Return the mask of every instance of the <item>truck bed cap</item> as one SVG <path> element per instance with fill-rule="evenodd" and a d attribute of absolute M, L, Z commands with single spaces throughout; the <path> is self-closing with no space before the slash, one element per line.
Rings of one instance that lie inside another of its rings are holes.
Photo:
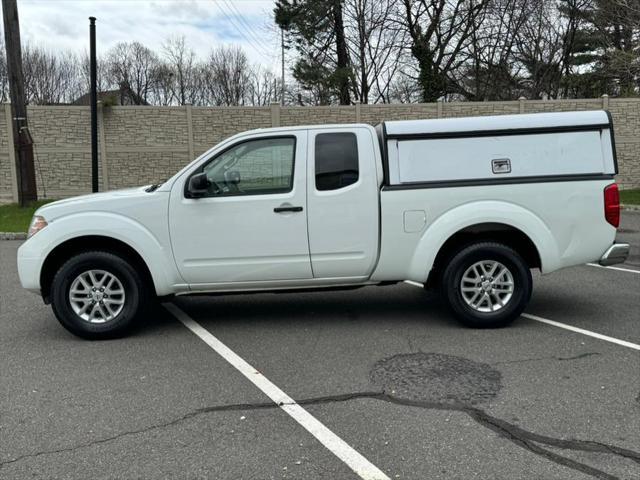
<path fill-rule="evenodd" d="M 458 132 L 463 134 L 464 132 L 518 130 L 569 127 L 596 127 L 607 128 L 611 125 L 608 112 L 601 110 L 597 111 L 567 112 L 505 115 L 493 116 L 449 118 L 445 119 L 387 121 L 383 122 L 388 137 L 410 135 L 433 134 Z"/>

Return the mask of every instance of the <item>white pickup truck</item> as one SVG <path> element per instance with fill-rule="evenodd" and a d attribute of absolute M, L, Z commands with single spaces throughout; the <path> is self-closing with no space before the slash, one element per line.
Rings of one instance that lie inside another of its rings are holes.
<path fill-rule="evenodd" d="M 64 327 L 83 338 L 105 338 L 124 334 L 158 297 L 208 292 L 245 292 L 393 284 L 405 279 L 438 288 L 452 311 L 464 324 L 476 327 L 504 326 L 518 317 L 528 303 L 532 292 L 531 268 L 547 273 L 561 268 L 596 261 L 606 265 L 625 261 L 630 246 L 615 242 L 620 210 L 618 190 L 613 178 L 617 171 L 612 119 L 606 111 L 384 122 L 374 128 L 365 124 L 288 127 L 256 130 L 236 135 L 209 150 L 162 184 L 66 199 L 46 205 L 35 213 L 27 239 L 18 252 L 19 275 L 24 288 L 42 295 Z"/>

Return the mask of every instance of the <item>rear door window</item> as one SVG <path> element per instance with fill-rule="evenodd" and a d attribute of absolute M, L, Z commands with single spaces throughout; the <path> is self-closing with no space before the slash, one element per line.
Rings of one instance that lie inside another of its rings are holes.
<path fill-rule="evenodd" d="M 315 142 L 315 183 L 317 191 L 324 191 L 340 189 L 358 182 L 359 174 L 357 140 L 355 133 L 345 132 L 336 132 L 334 133 L 323 133 L 316 135 Z"/>

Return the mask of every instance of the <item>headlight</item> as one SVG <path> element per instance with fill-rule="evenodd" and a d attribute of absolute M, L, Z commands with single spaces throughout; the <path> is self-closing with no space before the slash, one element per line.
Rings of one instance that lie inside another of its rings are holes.
<path fill-rule="evenodd" d="M 30 238 L 41 230 L 45 228 L 48 224 L 44 217 L 37 215 L 35 215 L 32 219 L 28 230 L 27 239 Z"/>

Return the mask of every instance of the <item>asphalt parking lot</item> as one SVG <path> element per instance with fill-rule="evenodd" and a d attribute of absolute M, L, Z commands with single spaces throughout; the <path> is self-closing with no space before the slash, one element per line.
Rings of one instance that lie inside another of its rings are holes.
<path fill-rule="evenodd" d="M 81 478 L 358 479 L 352 465 L 361 465 L 360 478 L 421 479 L 435 478 L 524 479 L 640 478 L 640 220 L 640 213 L 624 212 L 619 238 L 634 245 L 629 261 L 616 270 L 585 265 L 537 278 L 528 314 L 507 329 L 473 330 L 458 326 L 435 297 L 410 284 L 350 291 L 177 298 L 169 308 L 160 308 L 129 338 L 103 342 L 85 342 L 64 331 L 39 298 L 19 288 L 14 257 L 20 242 L 0 241 L 0 478 Z M 281 409 L 262 390 L 274 391 L 275 385 L 302 408 L 285 403 Z M 184 325 L 201 326 L 199 337 Z M 224 351 L 219 340 L 238 357 Z"/>

